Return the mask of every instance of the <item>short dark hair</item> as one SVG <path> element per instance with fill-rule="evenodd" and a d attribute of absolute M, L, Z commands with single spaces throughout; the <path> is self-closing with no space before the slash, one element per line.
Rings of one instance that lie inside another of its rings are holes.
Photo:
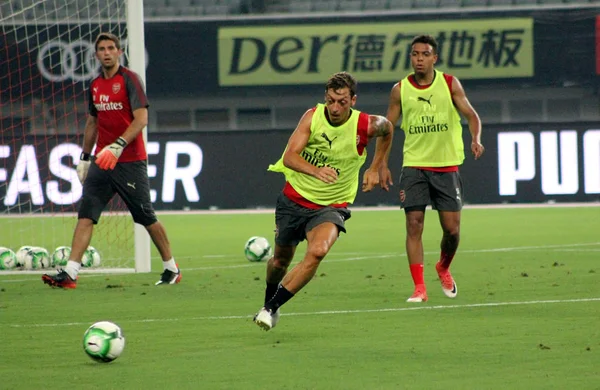
<path fill-rule="evenodd" d="M 351 97 L 352 97 L 356 94 L 357 84 L 356 80 L 350 73 L 343 71 L 344 72 L 339 72 L 332 75 L 329 79 L 326 84 L 326 91 L 330 89 L 337 90 L 341 89 L 346 87 L 349 88 Z"/>
<path fill-rule="evenodd" d="M 121 48 L 120 41 L 118 37 L 112 33 L 102 32 L 97 37 L 95 41 L 95 51 L 97 51 L 99 42 L 106 40 L 109 40 L 115 43 L 116 48 L 120 50 Z"/>
<path fill-rule="evenodd" d="M 437 54 L 438 43 L 434 37 L 430 35 L 418 35 L 413 38 L 411 45 L 411 47 L 416 43 L 422 43 L 431 45 L 433 49 L 434 54 Z"/>

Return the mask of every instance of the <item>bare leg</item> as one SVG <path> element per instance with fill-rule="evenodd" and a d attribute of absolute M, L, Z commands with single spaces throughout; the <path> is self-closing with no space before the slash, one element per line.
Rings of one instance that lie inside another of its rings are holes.
<path fill-rule="evenodd" d="M 458 247 L 460 239 L 460 222 L 461 212 L 440 211 L 439 214 L 440 223 L 443 231 L 443 235 L 440 246 L 441 250 L 440 262 L 443 268 L 446 269 L 450 266 Z"/>
<path fill-rule="evenodd" d="M 71 248 L 71 253 L 65 268 L 58 271 L 57 275 L 50 275 L 46 274 L 42 275 L 42 281 L 50 286 L 63 288 L 74 289 L 76 286 L 79 271 L 82 265 L 82 258 L 85 251 L 90 243 L 93 231 L 93 220 L 86 218 L 79 218 L 74 230 Z"/>
<path fill-rule="evenodd" d="M 294 267 L 283 279 L 274 296 L 265 302 L 265 306 L 257 314 L 254 321 L 265 330 L 269 330 L 277 323 L 279 316 L 279 308 L 283 305 L 304 287 L 314 276 L 321 261 L 327 254 L 337 239 L 339 232 L 337 226 L 330 222 L 325 222 L 317 226 L 307 233 L 307 240 L 308 244 L 307 251 L 303 260 Z M 278 277 L 284 274 L 289 262 L 277 271 L 275 269 L 274 260 L 269 277 Z M 267 284 L 267 296 L 272 285 Z M 288 252 L 290 261 L 294 252 Z"/>
<path fill-rule="evenodd" d="M 265 305 L 276 294 L 279 284 L 287 273 L 287 270 L 293 258 L 297 246 L 280 246 L 276 244 L 275 247 L 274 255 L 267 263 L 265 296 L 264 301 Z"/>
<path fill-rule="evenodd" d="M 266 282 L 269 284 L 279 284 L 286 274 L 289 266 L 293 258 L 296 248 L 296 246 L 283 246 L 275 245 L 274 256 L 267 262 Z"/>
<path fill-rule="evenodd" d="M 164 263 L 172 258 L 170 243 L 168 239 L 166 231 L 164 227 L 160 221 L 154 223 L 145 227 L 147 230 L 154 244 L 158 250 Z"/>
<path fill-rule="evenodd" d="M 321 261 L 327 254 L 337 239 L 339 234 L 338 227 L 334 224 L 330 222 L 325 222 L 312 229 L 307 235 L 308 247 L 304 259 L 293 268 L 283 279 L 282 284 L 290 293 L 295 294 L 301 290 L 314 276 Z"/>
<path fill-rule="evenodd" d="M 422 241 L 422 235 L 424 227 L 424 221 L 425 211 L 409 211 L 405 213 L 406 217 L 406 229 L 407 233 L 406 238 L 406 250 L 409 264 L 424 264 L 424 253 Z"/>
<path fill-rule="evenodd" d="M 406 302 L 422 302 L 427 301 L 427 297 L 424 278 L 424 253 L 422 241 L 422 235 L 424 227 L 424 220 L 425 210 L 411 210 L 405 212 L 406 218 L 406 248 L 410 272 L 415 288 L 413 295 Z"/>
<path fill-rule="evenodd" d="M 83 255 L 85 251 L 88 247 L 91 241 L 94 226 L 92 220 L 87 218 L 78 219 L 74 232 L 72 242 L 71 252 L 70 259 L 81 264 Z"/>

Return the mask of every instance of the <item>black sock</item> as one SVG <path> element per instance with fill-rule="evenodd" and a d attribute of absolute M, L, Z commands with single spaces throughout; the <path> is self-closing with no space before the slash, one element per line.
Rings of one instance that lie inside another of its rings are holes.
<path fill-rule="evenodd" d="M 284 287 L 280 285 L 276 293 L 265 305 L 265 309 L 269 310 L 273 313 L 277 311 L 279 307 L 284 304 L 295 295 L 289 291 Z"/>
<path fill-rule="evenodd" d="M 271 283 L 267 282 L 266 284 L 265 297 L 264 304 L 265 304 L 272 298 L 273 298 L 277 291 L 279 284 L 280 283 Z"/>

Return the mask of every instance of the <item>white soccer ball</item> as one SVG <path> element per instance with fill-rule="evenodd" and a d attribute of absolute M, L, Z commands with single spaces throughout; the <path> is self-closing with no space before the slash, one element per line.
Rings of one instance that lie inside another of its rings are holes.
<path fill-rule="evenodd" d="M 71 251 L 71 247 L 67 246 L 60 246 L 55 249 L 52 255 L 51 262 L 52 267 L 65 267 L 67 264 L 70 257 Z"/>
<path fill-rule="evenodd" d="M 17 259 L 19 263 L 25 270 L 29 270 L 47 268 L 51 267 L 51 261 L 50 256 L 48 252 L 45 248 L 39 247 L 28 247 L 30 248 L 24 251 L 22 247 L 19 251 L 21 253 L 17 255 Z"/>
<path fill-rule="evenodd" d="M 120 356 L 125 346 L 125 340 L 121 328 L 117 325 L 108 321 L 101 321 L 90 326 L 84 334 L 83 341 L 83 347 L 86 354 L 95 361 L 106 363 L 114 360 Z"/>
<path fill-rule="evenodd" d="M 0 247 L 0 270 L 9 270 L 15 268 L 17 265 L 17 260 L 16 255 L 11 249 L 3 247 Z"/>
<path fill-rule="evenodd" d="M 269 242 L 266 238 L 257 236 L 253 236 L 246 242 L 245 247 L 245 255 L 248 260 L 252 262 L 259 262 L 270 259 L 272 255 L 272 250 L 271 246 Z"/>
<path fill-rule="evenodd" d="M 93 247 L 92 246 L 88 246 L 88 247 L 84 253 L 82 260 L 82 265 L 85 267 L 99 267 L 101 262 L 101 257 L 99 252 Z"/>
<path fill-rule="evenodd" d="M 25 265 L 26 258 L 27 256 L 28 258 L 30 249 L 34 247 L 32 246 L 26 245 L 19 248 L 16 253 L 17 265 L 19 267 L 24 267 Z"/>

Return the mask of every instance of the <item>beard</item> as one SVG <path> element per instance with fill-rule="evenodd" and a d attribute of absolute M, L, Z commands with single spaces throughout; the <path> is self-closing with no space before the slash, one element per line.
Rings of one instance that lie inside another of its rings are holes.
<path fill-rule="evenodd" d="M 110 70 L 114 68 L 114 67 L 118 65 L 118 61 L 112 61 L 111 59 L 111 61 L 107 63 L 105 62 L 101 62 L 102 69 L 105 70 Z"/>

